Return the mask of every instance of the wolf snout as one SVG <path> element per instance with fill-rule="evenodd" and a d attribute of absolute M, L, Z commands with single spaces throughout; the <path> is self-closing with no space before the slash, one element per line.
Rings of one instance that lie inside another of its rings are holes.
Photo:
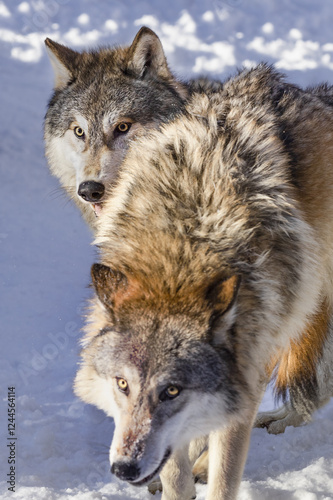
<path fill-rule="evenodd" d="M 85 181 L 80 184 L 78 190 L 78 195 L 86 201 L 91 203 L 95 203 L 100 202 L 105 192 L 105 188 L 104 184 L 94 181 Z"/>
<path fill-rule="evenodd" d="M 120 479 L 126 481 L 132 482 L 136 480 L 140 475 L 140 469 L 136 463 L 134 462 L 116 462 L 112 464 L 111 469 L 111 473 L 115 475 Z"/>

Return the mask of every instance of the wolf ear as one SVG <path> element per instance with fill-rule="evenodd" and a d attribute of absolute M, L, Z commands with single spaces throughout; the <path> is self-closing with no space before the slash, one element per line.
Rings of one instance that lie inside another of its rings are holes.
<path fill-rule="evenodd" d="M 230 309 L 234 303 L 237 296 L 238 291 L 241 279 L 238 275 L 234 275 L 229 278 L 222 280 L 215 281 L 208 289 L 206 295 L 207 300 L 213 305 L 215 311 L 219 316 L 226 313 Z"/>
<path fill-rule="evenodd" d="M 107 308 L 113 308 L 115 301 L 116 296 L 121 291 L 125 292 L 128 286 L 128 282 L 126 276 L 122 273 L 118 271 L 114 271 L 110 268 L 104 265 L 96 263 L 92 265 L 91 272 L 92 279 L 94 288 L 99 299 Z"/>
<path fill-rule="evenodd" d="M 48 54 L 54 71 L 55 77 L 55 89 L 61 89 L 67 86 L 69 82 L 73 77 L 73 72 L 80 54 L 79 53 L 48 38 L 47 37 L 45 41 L 46 49 Z"/>
<path fill-rule="evenodd" d="M 127 64 L 128 70 L 136 75 L 136 77 L 142 78 L 147 75 L 154 76 L 158 76 L 165 79 L 173 79 L 172 75 L 168 67 L 165 55 L 160 41 L 157 35 L 153 31 L 146 27 L 142 27 L 137 34 L 132 44 L 129 49 L 128 59 Z"/>

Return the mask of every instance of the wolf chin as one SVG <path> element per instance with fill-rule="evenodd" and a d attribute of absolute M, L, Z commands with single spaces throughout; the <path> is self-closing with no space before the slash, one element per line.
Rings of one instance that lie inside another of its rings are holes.
<path fill-rule="evenodd" d="M 119 477 L 135 485 L 144 485 L 160 472 L 163 489 L 162 500 L 189 500 L 195 496 L 195 487 L 191 469 L 198 456 L 202 471 L 208 466 L 207 500 L 231 500 L 236 499 L 247 453 L 251 431 L 267 381 L 274 375 L 277 394 L 290 399 L 275 422 L 305 420 L 332 395 L 332 323 L 333 173 L 331 158 L 333 116 L 329 87 L 305 91 L 288 84 L 269 67 L 262 65 L 226 81 L 221 89 L 208 97 L 203 92 L 193 93 L 182 116 L 136 140 L 129 151 L 97 222 L 97 242 L 101 253 L 101 263 L 91 267 L 94 293 L 83 342 L 82 363 L 75 379 L 75 392 L 83 401 L 96 405 L 115 419 L 115 431 L 110 452 L 111 471 Z"/>

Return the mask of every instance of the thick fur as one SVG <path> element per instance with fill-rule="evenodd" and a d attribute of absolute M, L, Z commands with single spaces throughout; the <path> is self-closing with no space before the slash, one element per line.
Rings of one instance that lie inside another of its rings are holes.
<path fill-rule="evenodd" d="M 112 469 L 119 477 L 138 485 L 147 482 L 162 468 L 163 500 L 189 500 L 194 494 L 191 466 L 207 443 L 203 438 L 209 434 L 209 476 L 207 500 L 235 500 L 242 475 L 252 426 L 267 381 L 275 372 L 277 392 L 284 397 L 290 394 L 287 413 L 293 412 L 305 419 L 331 395 L 332 386 L 326 386 L 332 364 L 326 364 L 333 347 L 331 323 L 333 262 L 332 200 L 333 192 L 332 141 L 333 113 L 322 91 L 305 91 L 285 83 L 280 75 L 263 65 L 239 74 L 209 96 L 200 90 L 192 96 L 183 115 L 144 138 L 138 138 L 128 153 L 98 221 L 97 243 L 100 247 L 102 264 L 93 265 L 92 276 L 96 293 L 87 322 L 81 366 L 75 381 L 75 393 L 85 401 L 99 407 L 115 419 L 115 433 L 110 453 Z M 177 392 L 175 398 L 167 396 L 170 387 Z M 188 456 L 188 446 L 192 439 L 191 452 Z M 127 387 L 122 391 L 119 381 Z"/>
<path fill-rule="evenodd" d="M 55 88 L 46 113 L 44 131 L 46 154 L 52 173 L 59 179 L 62 186 L 79 207 L 85 219 L 94 231 L 96 226 L 96 216 L 102 211 L 104 195 L 95 201 L 82 196 L 80 189 L 83 183 L 97 182 L 106 191 L 116 181 L 119 167 L 131 142 L 137 137 L 170 120 L 183 111 L 185 101 L 191 92 L 208 90 L 213 91 L 221 86 L 220 82 L 199 78 L 185 84 L 176 79 L 169 70 L 160 40 L 154 32 L 144 27 L 138 33 L 130 47 L 102 48 L 98 50 L 79 53 L 49 39 L 45 41 L 47 50 L 55 73 Z M 84 132 L 80 138 L 75 135 L 76 126 Z M 128 127 L 125 132 L 119 131 L 119 125 L 125 123 Z"/>

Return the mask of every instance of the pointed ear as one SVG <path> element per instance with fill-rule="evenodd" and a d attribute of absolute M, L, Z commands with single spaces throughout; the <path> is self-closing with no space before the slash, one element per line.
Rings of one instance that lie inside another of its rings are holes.
<path fill-rule="evenodd" d="M 222 280 L 215 281 L 208 289 L 206 296 L 207 300 L 213 305 L 215 311 L 219 316 L 226 313 L 230 309 L 234 303 L 236 299 L 241 279 L 238 275 L 234 275 L 229 278 Z"/>
<path fill-rule="evenodd" d="M 127 66 L 129 71 L 135 74 L 136 77 L 142 78 L 147 75 L 160 77 L 166 79 L 173 79 L 172 75 L 168 67 L 165 55 L 160 41 L 157 35 L 153 31 L 146 27 L 142 27 L 137 34 L 129 50 Z"/>
<path fill-rule="evenodd" d="M 126 290 L 128 286 L 128 282 L 126 276 L 122 273 L 118 271 L 115 271 L 108 267 L 104 265 L 96 263 L 92 265 L 91 272 L 92 279 L 94 288 L 99 299 L 108 309 L 113 308 L 115 303 L 116 295 L 122 295 Z"/>
<path fill-rule="evenodd" d="M 67 85 L 73 77 L 75 67 L 77 63 L 78 58 L 81 57 L 79 53 L 47 38 L 46 37 L 45 43 L 47 52 L 49 56 L 54 71 L 55 77 L 55 83 L 54 85 L 55 89 L 61 89 L 67 86 Z"/>

